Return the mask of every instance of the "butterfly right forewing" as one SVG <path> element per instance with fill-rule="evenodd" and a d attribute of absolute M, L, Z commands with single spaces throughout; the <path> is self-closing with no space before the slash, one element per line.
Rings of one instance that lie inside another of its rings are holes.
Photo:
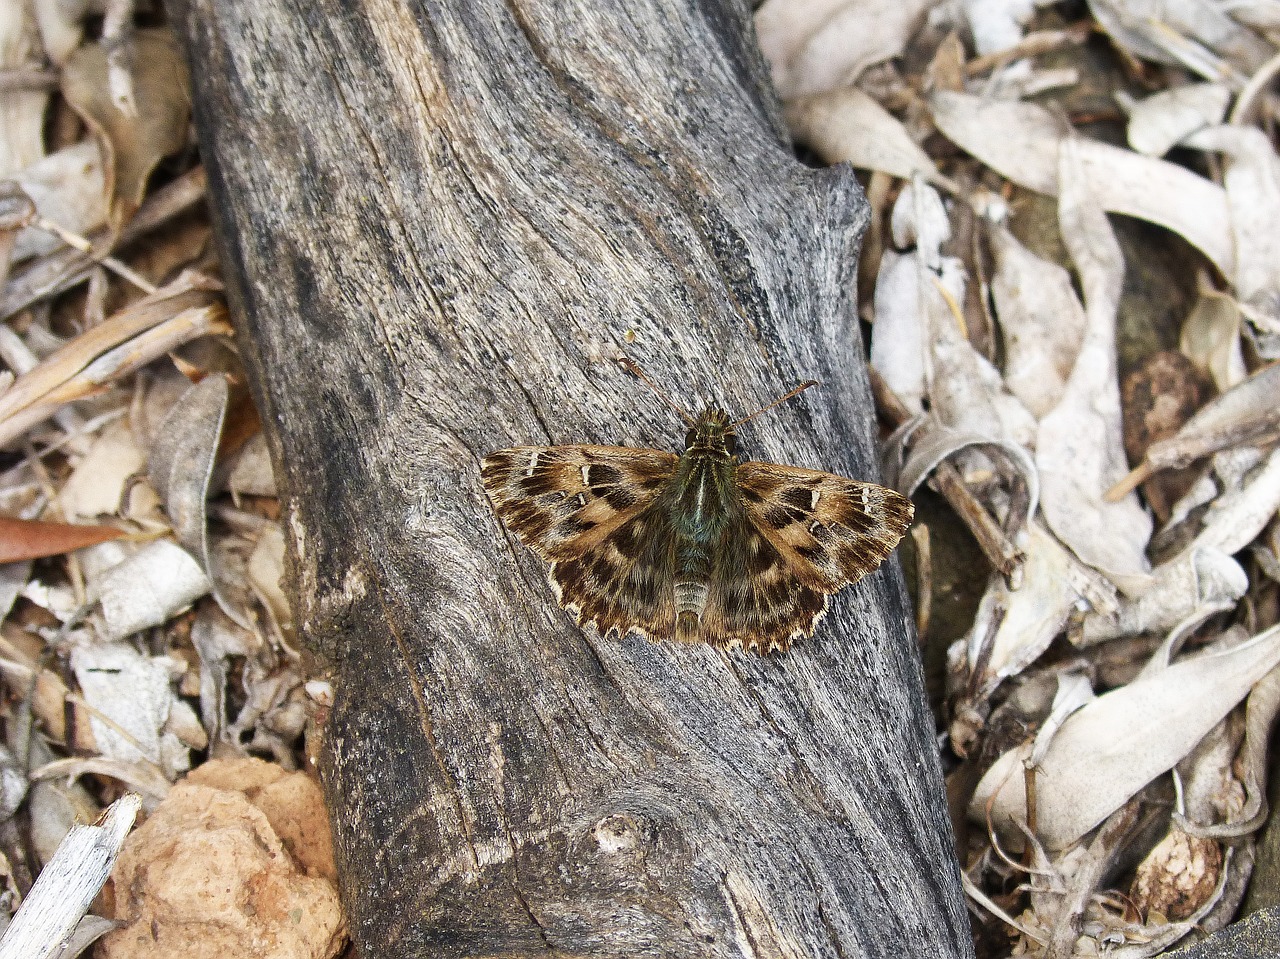
<path fill-rule="evenodd" d="M 753 525 L 778 549 L 799 580 L 831 593 L 873 571 L 894 549 L 909 526 L 915 510 L 909 499 L 892 489 L 815 470 L 750 461 L 739 466 L 736 477 L 745 510 Z"/>

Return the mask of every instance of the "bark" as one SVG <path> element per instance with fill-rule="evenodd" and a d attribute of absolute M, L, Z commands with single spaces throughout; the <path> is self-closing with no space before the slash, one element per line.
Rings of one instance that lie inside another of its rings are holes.
<path fill-rule="evenodd" d="M 873 477 L 872 413 L 854 304 L 857 247 L 867 208 L 850 170 L 810 171 L 790 153 L 744 7 L 726 0 L 507 0 L 183 0 L 173 12 L 194 69 L 196 112 L 231 301 L 282 484 L 298 621 L 307 641 L 331 660 L 337 688 L 322 768 L 353 932 L 364 956 L 952 957 L 971 950 L 907 602 L 896 561 L 838 597 L 816 638 L 774 658 L 583 633 L 556 606 L 539 562 L 502 531 L 480 490 L 478 457 L 505 445 L 597 442 L 679 448 L 683 425 L 611 360 L 625 349 L 689 408 L 714 400 L 743 415 L 809 377 L 825 384 L 743 428 L 748 456 Z"/>

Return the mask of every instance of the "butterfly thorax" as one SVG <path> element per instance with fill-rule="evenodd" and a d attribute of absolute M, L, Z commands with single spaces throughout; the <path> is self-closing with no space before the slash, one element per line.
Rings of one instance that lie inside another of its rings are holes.
<path fill-rule="evenodd" d="M 696 543 L 710 543 L 718 541 L 736 505 L 735 473 L 737 464 L 735 452 L 736 437 L 727 415 L 723 410 L 708 408 L 688 432 L 685 451 L 681 456 L 670 487 L 672 498 L 671 509 L 673 521 L 679 533 Z"/>

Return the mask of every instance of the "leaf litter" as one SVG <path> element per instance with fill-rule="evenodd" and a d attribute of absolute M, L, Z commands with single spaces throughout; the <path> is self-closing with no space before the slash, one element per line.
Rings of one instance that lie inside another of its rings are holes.
<path fill-rule="evenodd" d="M 860 292 L 878 408 L 887 426 L 888 477 L 915 494 L 929 549 L 915 557 L 922 598 L 926 663 L 946 660 L 929 678 L 979 956 L 1150 956 L 1228 924 L 1253 883 L 1248 908 L 1280 903 L 1280 864 L 1257 854 L 1269 830 L 1267 746 L 1280 695 L 1280 403 L 1279 161 L 1276 156 L 1280 23 L 1269 5 L 1093 0 L 1085 4 L 994 2 L 933 3 L 882 21 L 876 0 L 767 0 L 756 20 L 793 136 L 824 163 L 849 162 L 863 175 L 873 209 Z M 992 570 L 981 595 L 949 595 L 954 572 L 936 565 L 940 537 L 963 537 Z M 1015 551 L 992 548 L 993 528 Z M 847 50 L 820 62 L 817 50 Z"/>
<path fill-rule="evenodd" d="M 154 16 L 138 17 L 129 1 L 108 3 L 104 20 L 82 5 L 36 0 L 0 16 L 0 70 L 38 72 L 51 82 L 0 86 L 0 567 L 0 898 L 1 956 L 76 955 L 98 942 L 97 955 L 140 956 L 138 942 L 171 943 L 181 935 L 184 956 L 225 956 L 228 915 L 236 921 L 235 941 L 275 942 L 272 958 L 336 956 L 346 944 L 324 811 L 311 771 L 308 719 L 325 699 L 325 683 L 301 658 L 283 585 L 284 543 L 274 482 L 228 322 L 203 204 L 205 176 L 191 145 L 189 82 L 177 43 Z M 258 883 L 271 900 L 260 910 L 237 911 L 240 893 Z M 229 891 L 228 903 L 213 903 L 204 893 L 212 883 Z M 126 838 L 136 813 L 146 825 Z"/>
<path fill-rule="evenodd" d="M 880 411 L 892 426 L 888 471 L 920 497 L 956 511 L 992 572 L 965 616 L 926 615 L 928 644 L 950 644 L 934 688 L 944 761 L 964 828 L 957 840 L 981 955 L 1152 955 L 1236 915 L 1267 825 L 1267 745 L 1280 694 L 1280 461 L 1274 362 L 1280 358 L 1280 258 L 1275 251 L 1280 175 L 1275 153 L 1277 20 L 1268 4 L 964 2 L 766 0 L 755 20 L 793 135 L 825 163 L 850 162 L 864 174 L 873 206 L 861 290 Z M 189 147 L 187 79 L 163 30 L 133 28 L 130 4 L 113 4 L 97 37 L 69 6 L 32 3 L 0 70 L 56 70 L 57 88 L 5 88 L 0 137 L 3 360 L 10 370 L 0 387 L 0 547 L 11 550 L 0 571 L 0 681 L 6 686 L 2 781 L 42 825 L 38 844 L 0 838 L 11 912 L 73 824 L 112 806 L 114 837 L 134 801 L 180 825 L 219 822 L 231 851 L 276 842 L 272 818 L 235 796 L 265 789 L 250 753 L 289 769 L 305 765 L 304 716 L 327 701 L 326 683 L 306 673 L 280 582 L 284 543 L 265 447 L 234 398 L 244 380 L 204 245 L 203 172 Z M 1213 385 L 1198 406 L 1156 439 L 1128 431 L 1181 397 L 1123 384 L 1154 357 L 1156 342 Z M 285 870 L 279 880 L 319 923 L 291 955 L 333 955 L 342 945 L 334 898 Z M 1190 279 L 1163 318 L 1143 312 L 1127 285 L 1151 263 L 1171 256 Z M 162 925 L 184 908 L 173 889 L 137 889 L 119 921 Z M 84 902 L 58 918 L 89 941 L 117 925 L 95 926 Z M 941 569 L 920 572 L 940 605 L 955 598 Z M 219 782 L 194 783 L 183 771 L 228 762 Z M 207 847 L 173 867 L 207 869 Z M 924 543 L 948 529 L 934 519 Z M 330 867 L 299 863 L 309 878 Z"/>

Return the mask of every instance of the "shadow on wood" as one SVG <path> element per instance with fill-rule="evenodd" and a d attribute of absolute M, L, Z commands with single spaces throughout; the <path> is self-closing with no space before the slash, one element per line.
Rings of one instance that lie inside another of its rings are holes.
<path fill-rule="evenodd" d="M 309 644 L 331 658 L 338 688 L 323 768 L 354 936 L 366 957 L 574 956 L 751 957 L 968 956 L 969 936 L 901 576 L 894 561 L 836 598 L 817 636 L 780 657 L 585 635 L 556 607 L 539 562 L 504 533 L 481 494 L 478 457 L 501 446 L 585 441 L 679 449 L 683 425 L 611 361 L 625 348 L 684 405 L 715 401 L 743 415 L 808 377 L 825 384 L 742 428 L 747 456 L 873 478 L 872 415 L 854 306 L 855 255 L 867 208 L 850 170 L 806 170 L 790 154 L 743 6 L 718 0 L 570 5 L 543 2 L 239 3 L 187 0 L 174 12 L 194 70 L 198 121 L 230 294 L 286 501 L 298 618 Z"/>

